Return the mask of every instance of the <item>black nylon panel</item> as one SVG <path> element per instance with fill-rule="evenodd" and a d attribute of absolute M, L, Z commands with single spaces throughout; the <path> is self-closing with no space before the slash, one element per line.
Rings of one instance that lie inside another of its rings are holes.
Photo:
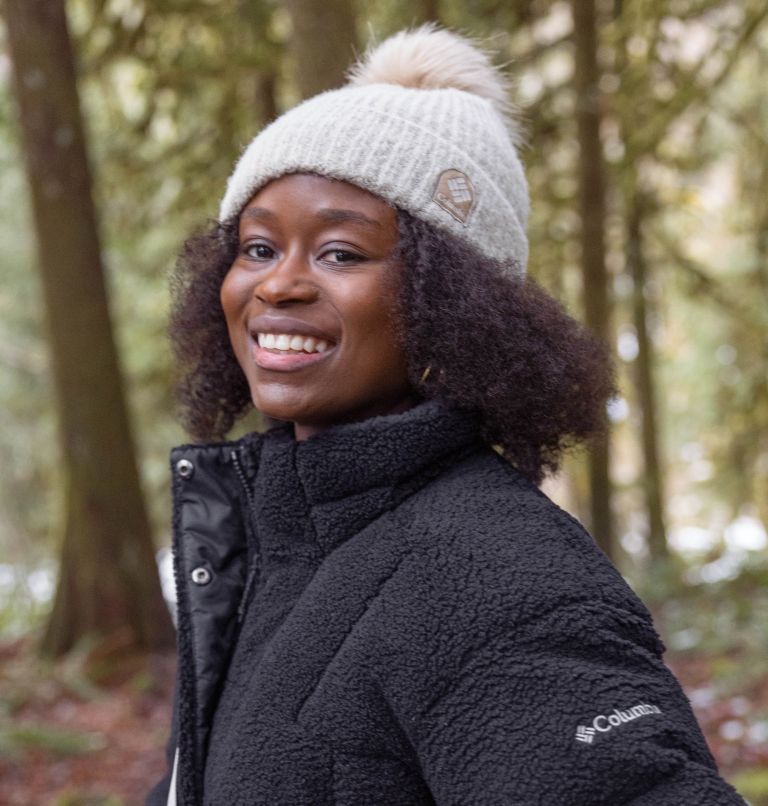
<path fill-rule="evenodd" d="M 186 805 L 196 803 L 195 792 L 200 792 L 211 719 L 228 665 L 237 630 L 237 611 L 245 582 L 247 557 L 244 521 L 246 507 L 244 490 L 237 498 L 232 493 L 242 488 L 232 457 L 235 443 L 212 446 L 186 446 L 172 450 L 174 510 L 174 548 L 177 591 L 179 603 L 179 682 L 182 698 L 192 696 L 193 707 L 180 715 L 179 731 L 181 800 Z M 194 570 L 209 572 L 211 581 L 197 585 L 192 578 Z M 186 477 L 178 471 L 182 459 L 192 464 L 191 474 Z M 191 662 L 193 668 L 183 668 Z"/>

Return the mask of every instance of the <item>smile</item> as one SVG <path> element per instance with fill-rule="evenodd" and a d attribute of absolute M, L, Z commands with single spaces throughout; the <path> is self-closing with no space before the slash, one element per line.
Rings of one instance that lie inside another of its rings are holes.
<path fill-rule="evenodd" d="M 272 351 L 287 353 L 302 353 L 309 354 L 326 352 L 331 346 L 328 341 L 310 336 L 268 333 L 257 333 L 257 342 L 259 347 Z"/>
<path fill-rule="evenodd" d="M 334 351 L 336 344 L 328 340 L 295 334 L 258 332 L 254 336 L 254 341 L 252 349 L 252 358 L 257 367 L 266 370 L 282 372 L 297 371 L 327 359 Z"/>

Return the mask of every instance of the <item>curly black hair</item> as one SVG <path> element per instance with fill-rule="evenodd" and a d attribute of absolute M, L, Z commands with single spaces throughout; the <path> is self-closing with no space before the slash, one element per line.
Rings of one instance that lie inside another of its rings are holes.
<path fill-rule="evenodd" d="M 606 419 L 606 402 L 614 392 L 613 371 L 607 348 L 566 313 L 559 303 L 529 279 L 520 279 L 515 266 L 488 259 L 461 240 L 398 209 L 399 237 L 395 255 L 403 267 L 395 317 L 413 388 L 420 398 L 440 398 L 480 414 L 484 436 L 521 472 L 535 482 L 557 469 L 564 450 L 602 433 Z M 238 249 L 238 221 L 227 221 L 192 236 L 185 244 L 172 275 L 172 307 L 169 331 L 180 374 L 177 391 L 182 422 L 194 439 L 222 438 L 251 404 L 249 387 L 232 351 L 219 298 L 220 287 Z"/>

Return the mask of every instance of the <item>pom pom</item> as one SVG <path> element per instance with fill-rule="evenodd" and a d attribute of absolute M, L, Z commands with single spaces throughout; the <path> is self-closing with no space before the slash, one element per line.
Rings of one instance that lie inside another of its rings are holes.
<path fill-rule="evenodd" d="M 413 30 L 401 31 L 368 51 L 348 72 L 349 84 L 355 86 L 378 83 L 394 84 L 409 88 L 432 89 L 453 88 L 472 93 L 491 101 L 505 118 L 510 116 L 511 110 L 508 98 L 508 83 L 500 70 L 493 66 L 487 53 L 470 40 L 429 23 Z"/>

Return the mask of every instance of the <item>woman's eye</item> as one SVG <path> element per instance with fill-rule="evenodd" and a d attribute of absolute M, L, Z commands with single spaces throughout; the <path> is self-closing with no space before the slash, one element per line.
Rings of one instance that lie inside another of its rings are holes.
<path fill-rule="evenodd" d="M 363 259 L 361 255 L 347 250 L 337 249 L 333 249 L 326 252 L 322 255 L 323 260 L 326 262 L 337 265 L 346 265 L 360 261 Z"/>
<path fill-rule="evenodd" d="M 265 244 L 257 243 L 255 244 L 248 244 L 243 249 L 243 253 L 248 257 L 260 260 L 266 260 L 271 259 L 274 255 L 274 250 Z"/>

